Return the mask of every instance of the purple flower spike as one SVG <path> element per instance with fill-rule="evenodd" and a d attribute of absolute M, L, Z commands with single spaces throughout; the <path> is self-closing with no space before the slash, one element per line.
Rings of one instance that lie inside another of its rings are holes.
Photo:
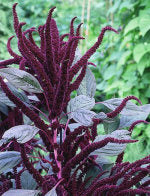
<path fill-rule="evenodd" d="M 13 51 L 11 48 L 10 41 L 11 43 L 11 41 L 14 37 L 15 36 L 11 36 L 8 40 L 7 45 L 7 49 L 10 55 L 15 58 L 21 59 L 22 57 L 18 55 L 14 52 Z"/>

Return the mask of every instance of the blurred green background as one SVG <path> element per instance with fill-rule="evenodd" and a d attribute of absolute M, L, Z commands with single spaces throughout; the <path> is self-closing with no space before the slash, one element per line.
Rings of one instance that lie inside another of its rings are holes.
<path fill-rule="evenodd" d="M 12 10 L 11 10 L 13 3 L 18 2 L 19 4 L 17 10 L 20 21 L 26 22 L 28 27 L 37 27 L 45 23 L 46 17 L 50 8 L 56 5 L 57 9 L 54 13 L 54 16 L 57 22 L 60 33 L 61 34 L 67 33 L 69 29 L 70 20 L 75 16 L 79 18 L 74 22 L 76 27 L 80 22 L 84 22 L 84 25 L 82 29 L 82 35 L 87 39 L 79 43 L 82 54 L 83 53 L 94 44 L 103 26 L 110 25 L 120 31 L 119 36 L 112 32 L 107 32 L 102 44 L 90 61 L 94 63 L 98 66 L 96 68 L 92 67 L 91 68 L 95 75 L 97 82 L 97 86 L 96 101 L 101 101 L 116 97 L 124 97 L 130 95 L 134 95 L 140 98 L 143 104 L 150 103 L 150 62 L 149 58 L 150 52 L 150 0 L 34 0 L 0 0 L 0 60 L 9 58 L 6 48 L 7 41 L 10 36 L 14 34 L 12 19 Z M 139 125 L 133 132 L 133 137 L 141 141 L 137 143 L 128 145 L 125 156 L 125 160 L 133 161 L 149 154 L 150 150 L 150 126 Z M 12 40 L 12 48 L 17 52 L 17 40 Z M 38 43 L 39 39 L 35 33 L 35 38 Z M 97 110 L 99 110 L 97 105 Z"/>

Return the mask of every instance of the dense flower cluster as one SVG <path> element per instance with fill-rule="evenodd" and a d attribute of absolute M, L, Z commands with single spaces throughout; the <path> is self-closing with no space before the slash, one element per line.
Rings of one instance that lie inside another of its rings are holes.
<path fill-rule="evenodd" d="M 16 54 L 12 49 L 11 45 L 11 41 L 15 36 L 11 36 L 8 40 L 7 46 L 8 52 L 13 58 L 0 62 L 0 68 L 6 68 L 13 64 L 19 65 L 19 69 L 28 72 L 37 79 L 42 89 L 42 94 L 35 94 L 38 98 L 38 103 L 28 104 L 14 94 L 2 77 L 0 77 L 0 85 L 3 91 L 12 103 L 16 104 L 14 108 L 9 107 L 8 115 L 1 113 L 0 134 L 0 140 L 7 129 L 15 126 L 24 124 L 24 116 L 26 115 L 39 130 L 39 135 L 42 140 L 34 138 L 24 143 L 19 143 L 15 137 L 10 143 L 3 143 L 0 147 L 1 152 L 12 151 L 16 151 L 20 153 L 21 161 L 14 167 L 10 177 L 3 172 L 0 176 L 0 194 L 2 194 L 11 188 L 22 189 L 21 176 L 27 170 L 31 174 L 36 184 L 35 189 L 40 190 L 40 194 L 44 195 L 55 187 L 57 195 L 62 196 L 92 196 L 106 195 L 110 196 L 114 195 L 118 196 L 133 195 L 139 194 L 144 196 L 150 194 L 150 180 L 141 181 L 150 174 L 150 155 L 133 163 L 123 163 L 124 148 L 117 156 L 116 163 L 109 169 L 103 169 L 103 164 L 101 165 L 97 162 L 98 155 L 90 154 L 97 150 L 101 149 L 110 144 L 124 145 L 128 143 L 136 142 L 137 140 L 115 138 L 110 135 L 99 141 L 93 141 L 98 137 L 97 127 L 104 119 L 94 117 L 91 124 L 87 126 L 81 124 L 72 131 L 69 125 L 69 121 L 74 122 L 72 118 L 67 120 L 64 124 L 61 121 L 61 115 L 66 114 L 68 102 L 70 101 L 72 92 L 78 89 L 85 76 L 88 64 L 94 64 L 89 62 L 89 58 L 94 54 L 102 42 L 105 32 L 108 31 L 118 32 L 110 26 L 103 28 L 96 42 L 78 61 L 74 63 L 75 56 L 80 38 L 83 39 L 80 35 L 81 22 L 78 26 L 75 32 L 74 25 L 75 17 L 71 20 L 69 33 L 60 36 L 56 22 L 52 17 L 55 7 L 50 10 L 45 24 L 38 27 L 38 31 L 33 27 L 24 31 L 22 30 L 25 23 L 19 21 L 16 11 L 17 2 L 13 7 L 14 28 L 18 41 L 18 47 L 20 55 Z M 126 106 L 129 100 L 135 100 L 141 104 L 140 100 L 134 96 L 128 96 L 112 111 L 106 113 L 106 117 L 109 121 L 119 115 Z M 137 123 L 148 123 L 143 120 L 136 120 L 128 129 L 130 134 Z M 32 32 L 36 32 L 40 38 L 40 48 L 35 42 Z M 48 124 L 41 118 L 40 114 L 43 107 L 49 115 L 43 114 L 47 119 Z M 89 171 L 94 168 L 99 171 L 96 176 L 88 175 Z M 12 182 L 13 178 L 15 181 L 15 188 Z M 44 171 L 44 176 L 41 172 Z M 103 157 L 100 157 L 103 161 Z"/>

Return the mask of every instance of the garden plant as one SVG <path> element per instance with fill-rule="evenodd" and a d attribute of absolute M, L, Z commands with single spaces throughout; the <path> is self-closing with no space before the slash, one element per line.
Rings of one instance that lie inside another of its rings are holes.
<path fill-rule="evenodd" d="M 11 195 L 32 196 L 36 195 L 55 196 L 112 196 L 139 195 L 148 196 L 150 193 L 150 156 L 143 158 L 132 163 L 123 161 L 124 152 L 127 144 L 139 141 L 132 139 L 132 132 L 135 126 L 140 123 L 150 124 L 146 121 L 150 111 L 150 104 L 142 105 L 141 101 L 135 96 L 128 96 L 124 98 L 114 98 L 104 101 L 96 103 L 94 98 L 96 89 L 96 80 L 89 66 L 96 66 L 89 59 L 94 54 L 101 44 L 106 31 L 111 31 L 118 34 L 118 31 L 108 25 L 102 29 L 95 44 L 82 56 L 78 48 L 79 40 L 84 39 L 80 34 L 82 23 L 80 23 L 75 31 L 74 25 L 75 17 L 71 20 L 69 33 L 61 35 L 58 30 L 56 22 L 52 17 L 55 6 L 50 10 L 45 24 L 37 28 L 24 29 L 25 23 L 19 21 L 16 10 L 17 3 L 13 5 L 14 28 L 18 44 L 18 53 L 14 52 L 11 43 L 13 36 L 8 39 L 7 45 L 7 49 L 12 58 L 0 62 L 0 112 L 1 116 L 0 131 L 0 195 L 7 196 Z M 39 35 L 40 39 L 40 45 L 36 44 L 33 34 L 33 32 Z M 98 113 L 94 112 L 94 106 L 100 103 L 102 110 Z M 115 157 L 115 161 L 111 161 L 110 157 Z M 105 133 L 101 131 L 103 125 Z"/>

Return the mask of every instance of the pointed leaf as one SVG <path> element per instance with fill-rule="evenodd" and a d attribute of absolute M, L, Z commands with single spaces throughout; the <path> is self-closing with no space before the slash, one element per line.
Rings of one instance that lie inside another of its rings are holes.
<path fill-rule="evenodd" d="M 83 79 L 77 91 L 77 94 L 80 95 L 85 95 L 91 97 L 91 98 L 94 97 L 96 89 L 96 81 L 94 75 L 88 67 L 86 70 L 86 72 L 85 77 Z"/>
<path fill-rule="evenodd" d="M 6 172 L 7 168 L 9 170 L 19 164 L 21 160 L 21 157 L 20 152 L 12 151 L 7 151 L 5 152 L 0 152 L 0 173 Z"/>
<path fill-rule="evenodd" d="M 25 143 L 32 139 L 38 132 L 39 130 L 37 127 L 28 125 L 17 125 L 19 126 L 15 126 L 6 131 L 2 137 L 2 139 L 11 140 L 9 139 L 16 138 L 17 142 L 20 143 Z"/>
<path fill-rule="evenodd" d="M 4 68 L 0 69 L 0 76 L 4 77 L 5 78 L 12 84 L 17 88 L 19 88 L 25 91 L 33 93 L 42 93 L 42 89 L 38 81 L 35 77 L 28 73 L 22 70 L 20 70 L 16 68 Z"/>
<path fill-rule="evenodd" d="M 41 192 L 38 190 L 28 190 L 20 189 L 17 189 L 13 190 L 9 190 L 6 192 L 1 195 L 3 196 L 36 196 Z"/>
<path fill-rule="evenodd" d="M 92 119 L 93 119 L 96 113 L 88 110 L 82 109 L 78 109 L 80 110 L 77 110 L 71 114 L 73 119 L 77 122 L 81 124 L 82 125 L 87 126 L 91 126 L 93 123 Z"/>
<path fill-rule="evenodd" d="M 79 109 L 84 109 L 89 110 L 93 108 L 95 104 L 95 102 L 94 98 L 91 98 L 84 95 L 81 95 L 77 96 L 69 101 L 67 108 L 67 113 L 71 113 L 77 111 Z M 67 115 L 70 117 L 68 118 L 71 118 L 71 114 Z"/>

